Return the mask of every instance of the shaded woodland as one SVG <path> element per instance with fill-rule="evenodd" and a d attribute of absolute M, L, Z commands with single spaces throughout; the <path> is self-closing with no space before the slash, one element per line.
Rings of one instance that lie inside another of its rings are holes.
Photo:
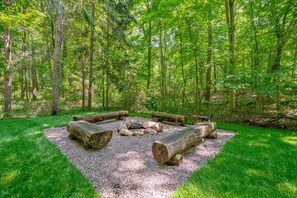
<path fill-rule="evenodd" d="M 218 120 L 254 124 L 266 126 L 288 127 L 296 130 L 297 98 L 297 3 L 293 0 L 227 0 L 223 1 L 213 0 L 122 0 L 47 0 L 43 1 L 3 0 L 0 4 L 0 48 L 1 52 L 0 71 L 0 85 L 4 92 L 0 96 L 1 116 L 8 117 L 29 114 L 49 114 L 53 115 L 71 110 L 91 111 L 114 108 L 143 112 L 160 111 L 183 114 L 202 114 L 209 115 Z"/>

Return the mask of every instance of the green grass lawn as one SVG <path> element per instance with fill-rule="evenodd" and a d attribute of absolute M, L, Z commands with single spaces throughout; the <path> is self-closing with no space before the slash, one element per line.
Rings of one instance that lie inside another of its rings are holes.
<path fill-rule="evenodd" d="M 223 129 L 236 131 L 237 135 L 223 147 L 221 153 L 192 175 L 188 182 L 177 190 L 174 197 L 201 197 L 297 197 L 297 133 L 291 131 L 254 127 L 235 124 L 218 123 L 218 127 Z"/>
<path fill-rule="evenodd" d="M 221 153 L 193 175 L 187 183 L 176 191 L 175 197 L 293 197 L 297 195 L 297 134 L 291 131 L 268 129 L 244 126 L 235 124 L 226 124 L 220 123 L 218 127 L 230 130 L 237 130 L 237 135 L 225 145 Z M 52 127 L 65 126 L 72 119 L 72 115 L 60 115 L 53 117 L 42 117 L 19 119 L 4 120 L 0 121 L 0 197 L 98 197 L 91 184 L 61 153 L 59 149 L 48 141 L 43 133 L 43 129 Z M 135 116 L 142 115 L 146 117 L 150 115 L 136 114 L 131 114 Z"/>
<path fill-rule="evenodd" d="M 43 129 L 51 127 L 64 126 L 73 118 L 67 114 L 62 116 L 29 118 L 25 119 L 16 119 L 0 121 L 0 197 L 98 197 L 90 182 L 77 170 L 75 166 L 70 163 L 66 157 L 62 155 L 59 149 L 48 141 L 43 133 Z"/>

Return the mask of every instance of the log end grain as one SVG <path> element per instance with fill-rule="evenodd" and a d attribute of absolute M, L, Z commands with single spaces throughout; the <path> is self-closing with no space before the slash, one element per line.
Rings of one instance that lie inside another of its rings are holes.
<path fill-rule="evenodd" d="M 169 159 L 168 157 L 169 153 L 167 147 L 159 142 L 160 141 L 156 141 L 153 143 L 152 150 L 153 154 L 156 161 L 158 163 L 162 164 L 168 161 Z"/>

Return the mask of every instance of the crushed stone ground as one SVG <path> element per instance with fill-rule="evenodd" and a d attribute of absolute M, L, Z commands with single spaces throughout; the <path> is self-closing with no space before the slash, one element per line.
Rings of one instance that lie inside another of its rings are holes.
<path fill-rule="evenodd" d="M 45 134 L 52 143 L 58 146 L 64 155 L 92 182 L 95 189 L 102 197 L 107 198 L 121 197 L 122 198 L 162 198 L 171 196 L 177 188 L 187 180 L 191 174 L 202 166 L 217 154 L 225 143 L 235 135 L 233 132 L 217 129 L 218 139 L 206 139 L 202 143 L 186 152 L 181 166 L 172 166 L 160 165 L 155 162 L 152 152 L 152 145 L 154 141 L 167 136 L 176 131 L 183 129 L 185 127 L 164 124 L 164 132 L 156 135 L 151 135 L 124 137 L 119 135 L 117 131 L 116 132 L 119 121 L 113 121 L 111 122 L 105 122 L 99 125 L 113 130 L 113 137 L 106 148 L 99 150 L 85 150 L 79 141 L 69 139 L 66 127 L 46 129 Z M 143 122 L 149 119 L 138 117 L 133 117 L 130 119 L 136 119 Z"/>

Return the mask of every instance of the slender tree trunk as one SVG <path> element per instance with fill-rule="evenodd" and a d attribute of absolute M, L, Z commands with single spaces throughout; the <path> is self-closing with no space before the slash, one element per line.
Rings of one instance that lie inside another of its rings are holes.
<path fill-rule="evenodd" d="M 235 75 L 235 33 L 234 14 L 234 0 L 225 0 L 226 21 L 227 23 L 228 30 L 229 44 L 229 60 L 230 62 L 228 75 L 233 76 Z M 229 108 L 232 110 L 236 109 L 235 108 L 235 100 L 236 100 L 235 96 L 235 92 L 233 89 L 229 89 Z M 231 84 L 233 84 L 234 83 L 231 79 Z"/>
<path fill-rule="evenodd" d="M 26 62 L 25 64 L 26 56 L 26 50 L 27 52 L 26 43 L 26 31 L 24 31 L 22 37 L 22 52 L 24 59 L 23 63 L 21 67 L 21 94 L 20 98 L 23 102 L 25 98 L 25 78 L 26 78 L 25 74 L 25 70 Z"/>
<path fill-rule="evenodd" d="M 192 46 L 192 51 L 194 56 L 195 64 L 195 113 L 199 112 L 198 111 L 198 104 L 200 100 L 200 98 L 199 79 L 198 62 L 198 60 L 197 47 L 195 42 L 193 36 L 191 25 L 188 19 L 187 22 L 187 23 L 189 31 L 190 38 Z"/>
<path fill-rule="evenodd" d="M 209 19 L 208 20 L 208 41 L 207 58 L 207 63 L 206 80 L 206 87 L 205 98 L 208 103 L 207 102 L 207 106 L 210 101 L 211 95 L 211 80 L 212 62 L 212 45 L 213 39 L 212 30 L 213 32 L 212 28 L 211 9 L 209 5 L 208 15 Z"/>
<path fill-rule="evenodd" d="M 32 98 L 33 100 L 37 100 L 38 81 L 37 78 L 35 63 L 35 53 L 34 42 L 34 38 L 32 34 L 31 39 L 32 43 L 31 44 L 31 54 L 32 52 L 31 59 L 31 70 L 32 86 Z"/>
<path fill-rule="evenodd" d="M 182 76 L 183 82 L 182 99 L 182 109 L 183 109 L 185 105 L 186 91 L 187 81 L 185 77 L 184 64 L 184 52 L 183 47 L 184 49 L 183 40 L 181 27 L 180 25 L 179 31 L 180 31 L 179 35 L 180 45 L 180 60 Z"/>
<path fill-rule="evenodd" d="M 5 64 L 4 73 L 4 117 L 11 117 L 12 113 L 12 79 L 13 75 L 12 68 L 12 38 L 11 29 L 6 27 L 4 31 L 4 66 Z M 4 5 L 9 8 L 8 9 L 10 13 L 11 10 L 12 0 L 4 0 Z"/>
<path fill-rule="evenodd" d="M 151 72 L 152 68 L 151 70 L 152 53 L 152 22 L 150 18 L 149 22 L 148 35 L 148 61 L 147 66 L 148 74 L 147 85 L 147 89 L 149 90 L 151 82 Z"/>
<path fill-rule="evenodd" d="M 85 111 L 85 74 L 86 76 L 85 71 L 85 36 L 86 32 L 85 25 L 85 20 L 83 15 L 82 17 L 82 48 L 81 61 L 82 77 L 82 111 Z M 81 0 L 82 8 L 84 7 L 84 0 Z"/>
<path fill-rule="evenodd" d="M 163 43 L 163 29 L 162 24 L 160 19 L 159 24 L 160 31 L 159 40 L 160 56 L 160 60 L 161 78 L 161 88 L 160 86 L 161 92 L 161 97 L 162 99 L 161 104 L 161 108 L 162 112 L 164 110 L 165 100 L 165 74 L 165 65 Z"/>
<path fill-rule="evenodd" d="M 56 20 L 57 34 L 56 39 L 54 56 L 55 58 L 54 64 L 53 79 L 53 84 L 52 88 L 53 94 L 53 99 L 52 104 L 51 115 L 56 115 L 58 114 L 59 94 L 60 83 L 61 79 L 60 74 L 60 64 L 61 50 L 62 42 L 63 22 L 63 17 L 62 10 L 63 0 L 59 0 L 56 5 L 56 14 L 57 12 Z"/>
<path fill-rule="evenodd" d="M 294 59 L 292 67 L 292 83 L 294 83 L 296 79 L 296 71 L 297 57 L 297 49 L 296 47 L 294 55 Z"/>
<path fill-rule="evenodd" d="M 88 111 L 91 111 L 92 107 L 92 103 L 93 83 L 93 75 L 94 55 L 94 35 L 95 27 L 91 27 L 90 44 L 90 62 L 89 75 L 89 79 L 88 96 Z M 91 10 L 92 18 L 94 19 L 95 15 L 94 17 L 95 4 L 95 0 L 92 0 L 91 3 Z"/>

